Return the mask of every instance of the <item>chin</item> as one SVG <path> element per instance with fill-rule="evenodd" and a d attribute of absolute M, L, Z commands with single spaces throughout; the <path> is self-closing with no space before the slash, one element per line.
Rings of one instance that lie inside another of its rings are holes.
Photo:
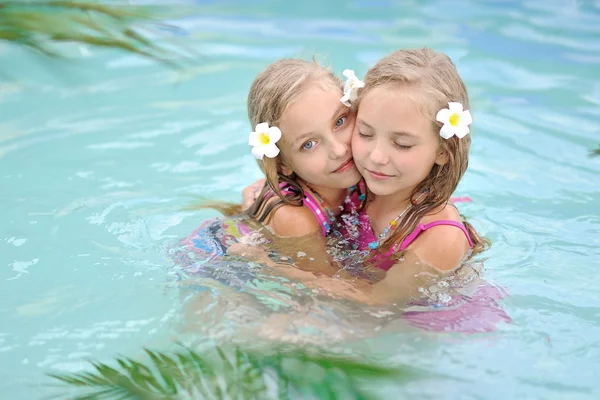
<path fill-rule="evenodd" d="M 376 195 L 380 196 L 384 196 L 392 194 L 397 192 L 401 189 L 396 185 L 390 184 L 391 182 L 384 183 L 380 181 L 366 178 L 365 179 L 366 184 L 370 192 Z"/>
<path fill-rule="evenodd" d="M 355 168 L 348 171 L 343 174 L 342 173 L 338 180 L 337 178 L 334 183 L 336 187 L 343 188 L 347 188 L 356 185 L 362 178 L 362 177 L 358 170 Z"/>
<path fill-rule="evenodd" d="M 339 176 L 331 177 L 333 176 L 328 176 L 328 182 L 324 182 L 320 185 L 336 189 L 346 189 L 357 184 L 362 178 L 357 169 L 347 171 L 342 174 L 335 174 Z"/>

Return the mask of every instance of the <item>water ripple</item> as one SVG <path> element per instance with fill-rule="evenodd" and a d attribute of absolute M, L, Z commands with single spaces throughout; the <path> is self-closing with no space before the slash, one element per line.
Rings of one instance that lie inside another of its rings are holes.
<path fill-rule="evenodd" d="M 182 71 L 169 70 L 137 57 L 99 50 L 74 60 L 66 69 L 51 69 L 11 47 L 1 47 L 0 60 L 9 71 L 27 71 L 13 82 L 0 81 L 0 230 L 0 293 L 5 294 L 0 311 L 0 354 L 11 377 L 0 389 L 16 398 L 34 398 L 41 394 L 27 384 L 49 370 L 80 370 L 84 358 L 137 353 L 141 344 L 163 344 L 172 337 L 187 334 L 200 341 L 264 336 L 272 340 L 362 346 L 393 361 L 408 362 L 429 372 L 433 385 L 417 382 L 390 388 L 391 397 L 472 398 L 596 398 L 600 389 L 593 374 L 600 359 L 600 300 L 594 285 L 600 250 L 600 158 L 588 158 L 588 151 L 597 146 L 600 123 L 598 68 L 600 61 L 600 3 L 596 1 L 461 1 L 449 6 L 446 0 L 370 1 L 279 3 L 268 0 L 220 2 L 185 0 L 201 8 L 202 15 L 169 22 L 175 27 L 166 32 L 202 55 L 199 64 Z M 245 293 L 222 286 L 207 287 L 188 302 L 166 283 L 170 247 L 216 211 L 181 211 L 198 197 L 238 201 L 240 189 L 261 175 L 247 145 L 246 97 L 251 81 L 272 59 L 317 54 L 338 73 L 349 66 L 362 76 L 377 59 L 399 47 L 428 46 L 450 54 L 468 85 L 474 118 L 470 167 L 458 191 L 474 200 L 458 207 L 493 244 L 484 257 L 484 278 L 509 292 L 500 302 L 512 320 L 489 334 L 465 337 L 427 334 L 409 327 L 396 307 L 374 309 L 332 300 L 267 275 Z"/>

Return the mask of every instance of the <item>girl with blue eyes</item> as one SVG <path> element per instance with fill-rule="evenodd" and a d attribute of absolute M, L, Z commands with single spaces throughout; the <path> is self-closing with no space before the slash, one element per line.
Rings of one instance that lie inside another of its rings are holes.
<path fill-rule="evenodd" d="M 183 267 L 179 275 L 215 275 L 222 281 L 224 263 L 218 261 L 227 256 L 243 256 L 268 263 L 267 253 L 257 245 L 272 243 L 277 250 L 284 246 L 292 254 L 302 254 L 304 258 L 312 262 L 324 254 L 325 239 L 335 218 L 345 210 L 354 209 L 362 194 L 356 185 L 362 179 L 353 162 L 350 144 L 355 121 L 349 101 L 356 98 L 355 90 L 361 85 L 352 72 L 343 90 L 341 82 L 332 72 L 316 63 L 295 59 L 283 59 L 271 64 L 257 76 L 251 86 L 248 98 L 248 116 L 254 131 L 250 133 L 249 144 L 265 177 L 243 206 L 246 211 L 242 215 L 242 206 L 222 203 L 199 207 L 215 207 L 227 217 L 206 221 L 190 235 L 182 240 L 174 255 L 178 265 Z M 248 274 L 247 262 L 242 262 L 242 267 L 231 271 L 227 284 L 243 284 L 248 279 L 241 279 L 240 274 Z M 230 268 L 234 262 L 228 258 L 225 267 Z"/>
<path fill-rule="evenodd" d="M 248 112 L 250 121 L 255 130 L 250 134 L 249 143 L 266 180 L 260 193 L 256 193 L 256 199 L 247 211 L 250 217 L 268 226 L 275 235 L 282 237 L 297 237 L 315 233 L 328 234 L 331 222 L 343 211 L 344 201 L 361 177 L 354 164 L 350 144 L 355 121 L 348 102 L 352 93 L 350 86 L 359 87 L 352 73 L 343 94 L 341 82 L 327 69 L 313 62 L 291 59 L 275 61 L 258 75 L 251 86 L 248 98 Z M 347 76 L 351 71 L 344 71 Z"/>

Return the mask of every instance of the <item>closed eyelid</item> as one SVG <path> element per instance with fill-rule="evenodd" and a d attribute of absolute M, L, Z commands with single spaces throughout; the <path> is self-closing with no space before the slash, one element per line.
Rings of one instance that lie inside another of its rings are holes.
<path fill-rule="evenodd" d="M 367 127 L 363 126 L 358 126 L 358 130 L 361 135 L 375 136 L 375 132 Z"/>

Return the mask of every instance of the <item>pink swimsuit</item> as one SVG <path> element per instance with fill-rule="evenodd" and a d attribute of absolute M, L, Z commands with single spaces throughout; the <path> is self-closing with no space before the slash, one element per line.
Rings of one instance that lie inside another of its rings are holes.
<path fill-rule="evenodd" d="M 389 257 L 396 252 L 404 250 L 417 239 L 420 234 L 436 226 L 453 226 L 462 230 L 472 248 L 474 246 L 468 232 L 462 223 L 451 220 L 438 220 L 425 224 L 418 224 L 416 228 L 398 245 L 394 245 L 385 253 L 379 254 L 375 256 L 374 260 L 377 267 L 386 271 L 392 267 L 394 261 Z M 371 245 L 377 242 L 377 238 L 372 229 L 369 217 L 364 208 L 359 214 L 359 225 L 358 250 L 371 250 L 375 248 Z"/>
<path fill-rule="evenodd" d="M 360 209 L 365 198 L 365 194 L 361 194 L 352 187 L 348 198 L 345 203 L 344 214 L 353 216 L 352 217 L 342 216 L 343 221 L 340 225 L 340 233 L 349 240 L 355 250 L 362 251 L 368 254 L 378 247 L 378 239 L 373 230 L 365 206 Z M 462 223 L 451 220 L 439 220 L 424 224 L 418 224 L 416 228 L 399 244 L 395 244 L 385 253 L 381 253 L 374 256 L 373 260 L 377 267 L 386 271 L 390 269 L 395 262 L 391 257 L 395 252 L 405 250 L 409 245 L 415 241 L 422 232 L 437 226 L 453 226 L 462 230 L 466 237 L 471 247 L 473 247 L 473 243 L 466 229 Z M 462 198 L 453 198 L 452 200 L 459 202 L 469 202 L 469 198 L 464 197 Z M 360 185 L 363 193 L 364 191 L 364 182 L 361 181 Z"/>

